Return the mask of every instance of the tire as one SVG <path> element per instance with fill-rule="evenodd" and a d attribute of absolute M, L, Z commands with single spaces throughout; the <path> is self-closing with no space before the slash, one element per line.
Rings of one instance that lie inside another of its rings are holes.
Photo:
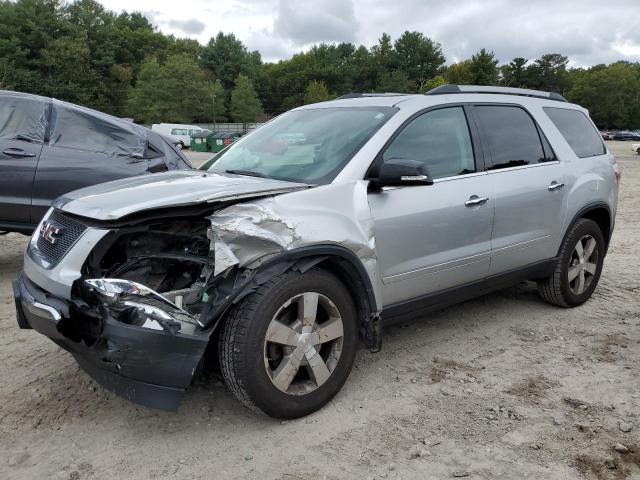
<path fill-rule="evenodd" d="M 274 278 L 243 299 L 226 317 L 219 338 L 220 365 L 225 383 L 234 395 L 248 408 L 280 419 L 292 419 L 307 415 L 321 408 L 339 391 L 349 375 L 358 347 L 358 329 L 356 307 L 347 289 L 334 275 L 315 267 L 304 273 L 289 271 Z M 291 336 L 287 336 L 288 346 L 278 342 L 283 338 L 273 333 L 285 331 L 273 323 L 275 319 L 290 329 L 299 332 L 293 341 Z M 307 300 L 312 304 L 317 295 L 317 317 L 311 327 L 307 316 L 300 313 L 306 311 Z M 301 358 L 295 377 L 278 375 Z M 320 332 L 326 333 L 325 338 L 342 333 L 342 337 L 319 344 Z M 336 317 L 342 321 L 342 331 L 337 330 Z M 324 369 L 317 361 L 322 358 Z M 330 336 L 327 327 L 333 328 Z"/>
<path fill-rule="evenodd" d="M 566 308 L 579 306 L 589 299 L 596 287 L 602 271 L 605 252 L 605 242 L 603 234 L 598 224 L 591 220 L 582 218 L 576 221 L 570 228 L 564 239 L 555 265 L 553 274 L 545 280 L 538 282 L 538 289 L 541 296 L 546 302 Z M 578 250 L 578 241 L 582 247 L 583 256 L 581 262 Z M 596 242 L 595 246 L 591 247 L 591 240 Z M 590 249 L 592 253 L 587 257 Z"/>

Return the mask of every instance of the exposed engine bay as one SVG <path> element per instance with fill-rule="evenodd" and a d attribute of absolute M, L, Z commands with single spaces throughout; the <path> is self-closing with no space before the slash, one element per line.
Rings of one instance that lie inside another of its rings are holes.
<path fill-rule="evenodd" d="M 377 269 L 372 223 L 366 197 L 366 182 L 328 186 L 324 195 L 316 189 L 300 188 L 288 195 L 274 195 L 270 191 L 247 198 L 243 195 L 216 201 L 135 212 L 116 218 L 99 218 L 100 203 L 90 204 L 91 217 L 67 207 L 53 209 L 43 222 L 70 226 L 63 235 L 79 234 L 68 240 L 68 252 L 63 262 L 37 263 L 47 252 L 38 250 L 38 233 L 32 238 L 26 260 L 34 281 L 24 274 L 15 285 L 15 296 L 28 312 L 23 318 L 23 328 L 36 328 L 73 354 L 80 366 L 102 384 L 128 399 L 156 408 L 175 409 L 194 376 L 206 363 L 208 347 L 214 349 L 218 342 L 210 340 L 230 309 L 270 280 L 291 270 L 303 273 L 317 266 L 330 272 L 343 282 L 357 301 L 360 337 L 368 348 L 379 349 L 380 278 Z M 60 296 L 51 296 L 48 289 L 58 289 Z M 325 194 L 333 198 L 331 203 L 326 202 Z M 68 282 L 68 294 L 62 282 Z"/>

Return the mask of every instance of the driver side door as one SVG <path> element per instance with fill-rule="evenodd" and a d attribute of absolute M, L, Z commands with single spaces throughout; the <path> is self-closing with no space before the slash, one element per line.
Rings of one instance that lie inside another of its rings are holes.
<path fill-rule="evenodd" d="M 404 125 L 377 159 L 377 163 L 394 158 L 423 161 L 434 180 L 434 184 L 425 186 L 387 187 L 369 194 L 369 203 L 374 219 L 374 227 L 379 266 L 383 280 L 383 296 L 385 308 L 424 296 L 483 279 L 488 275 L 491 249 L 491 234 L 494 215 L 494 205 L 491 182 L 483 170 L 482 155 L 475 127 L 464 106 L 451 106 L 431 110 L 417 116 Z"/>

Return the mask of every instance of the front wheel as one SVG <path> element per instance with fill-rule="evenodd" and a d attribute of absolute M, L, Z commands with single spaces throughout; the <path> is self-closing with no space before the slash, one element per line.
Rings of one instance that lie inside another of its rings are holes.
<path fill-rule="evenodd" d="M 345 286 L 334 275 L 319 269 L 311 269 L 303 274 L 293 271 L 277 276 L 241 301 L 230 313 L 223 326 L 220 336 L 220 363 L 224 380 L 236 397 L 247 407 L 274 417 L 288 419 L 301 417 L 321 408 L 338 392 L 348 377 L 358 348 L 358 336 L 356 308 Z"/>
<path fill-rule="evenodd" d="M 578 220 L 570 229 L 566 236 L 560 249 L 560 254 L 557 260 L 553 274 L 548 278 L 538 283 L 538 289 L 543 299 L 548 302 L 563 307 L 574 307 L 583 304 L 592 294 L 598 283 L 603 265 L 605 250 L 605 242 L 603 234 L 598 224 L 591 220 L 582 218 Z"/>

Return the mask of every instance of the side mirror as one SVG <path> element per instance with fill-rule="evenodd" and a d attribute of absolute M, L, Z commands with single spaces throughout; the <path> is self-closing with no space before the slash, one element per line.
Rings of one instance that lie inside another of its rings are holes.
<path fill-rule="evenodd" d="M 372 186 L 380 187 L 389 186 L 400 186 L 433 185 L 433 180 L 426 167 L 422 161 L 393 158 L 386 161 L 380 166 L 378 178 L 371 178 L 370 182 Z"/>

